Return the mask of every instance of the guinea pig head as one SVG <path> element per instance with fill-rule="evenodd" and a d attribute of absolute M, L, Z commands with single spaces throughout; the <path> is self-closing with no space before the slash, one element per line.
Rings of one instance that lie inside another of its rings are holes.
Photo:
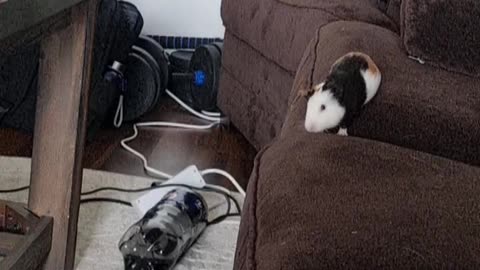
<path fill-rule="evenodd" d="M 345 109 L 339 102 L 335 96 L 332 89 L 326 89 L 320 88 L 313 93 L 308 100 L 305 121 L 305 129 L 309 132 L 315 133 L 322 132 L 334 128 L 338 126 L 342 120 L 345 114 Z"/>

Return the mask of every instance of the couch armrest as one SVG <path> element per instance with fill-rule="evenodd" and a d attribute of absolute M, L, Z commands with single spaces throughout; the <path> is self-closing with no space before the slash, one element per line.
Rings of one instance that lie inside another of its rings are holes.
<path fill-rule="evenodd" d="M 309 269 L 321 270 L 326 269 L 480 269 L 480 239 L 476 236 L 480 234 L 480 217 L 477 213 L 480 206 L 478 195 L 480 191 L 480 169 L 460 163 L 403 148 L 358 138 L 329 135 L 301 133 L 279 139 L 257 156 L 254 172 L 250 180 L 240 228 L 234 270 Z"/>
<path fill-rule="evenodd" d="M 305 116 L 306 99 L 299 99 L 293 104 L 294 98 L 300 89 L 305 89 L 324 80 L 334 60 L 351 51 L 361 51 L 370 55 L 378 65 L 383 75 L 382 84 L 377 95 L 364 109 L 360 116 L 349 131 L 350 135 L 372 139 L 418 150 L 480 166 L 480 92 L 480 80 L 427 65 L 422 65 L 408 58 L 402 46 L 401 38 L 393 32 L 370 24 L 355 22 L 336 22 L 321 28 L 307 50 L 299 67 L 291 94 L 289 112 L 282 131 L 282 136 L 290 136 L 296 132 L 306 132 L 303 125 Z"/>

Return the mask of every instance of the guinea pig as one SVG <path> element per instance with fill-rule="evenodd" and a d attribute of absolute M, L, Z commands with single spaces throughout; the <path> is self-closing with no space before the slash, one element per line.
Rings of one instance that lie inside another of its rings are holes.
<path fill-rule="evenodd" d="M 380 70 L 369 56 L 360 52 L 351 52 L 338 59 L 332 66 L 329 74 L 324 82 L 316 85 L 307 91 L 302 91 L 300 94 L 308 99 L 305 122 L 305 129 L 309 132 L 316 133 L 339 127 L 338 135 L 348 136 L 347 130 L 352 124 L 354 119 L 360 111 L 376 94 L 379 88 L 382 77 Z"/>

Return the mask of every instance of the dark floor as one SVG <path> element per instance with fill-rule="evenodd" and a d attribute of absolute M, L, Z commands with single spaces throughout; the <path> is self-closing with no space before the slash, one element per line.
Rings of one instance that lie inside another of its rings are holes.
<path fill-rule="evenodd" d="M 256 154 L 255 150 L 233 126 L 221 126 L 208 131 L 194 131 L 169 128 L 142 128 L 137 139 L 129 145 L 146 156 L 150 166 L 170 174 L 175 174 L 190 165 L 196 165 L 200 170 L 208 168 L 217 168 L 225 170 L 234 176 L 241 185 L 245 188 L 253 166 L 253 160 Z M 166 121 L 196 124 L 205 124 L 206 122 L 191 115 L 169 99 L 163 101 L 157 109 L 145 117 L 141 121 Z M 139 159 L 118 146 L 101 169 L 119 173 L 145 176 L 142 163 Z M 210 176 L 206 180 L 210 183 L 221 184 L 228 188 L 232 186 L 222 177 Z"/>
<path fill-rule="evenodd" d="M 225 170 L 234 176 L 245 189 L 253 164 L 253 160 L 256 153 L 254 149 L 238 131 L 233 126 L 221 126 L 208 131 L 191 131 L 168 128 L 155 128 L 141 129 L 138 138 L 129 145 L 144 154 L 148 160 L 150 166 L 170 174 L 176 174 L 188 166 L 195 165 L 201 170 L 208 168 L 217 168 Z M 84 167 L 140 176 L 146 176 L 141 161 L 131 154 L 121 148 L 120 143 L 121 139 L 133 133 L 130 124 L 118 129 L 105 129 L 100 131 L 93 141 L 86 145 L 84 160 Z M 0 129 L 0 155 L 31 157 L 32 136 L 21 131 L 10 129 Z M 165 98 L 157 109 L 142 119 L 152 121 L 169 121 L 196 124 L 205 124 L 205 122 L 191 115 L 169 99 Z M 210 183 L 221 184 L 231 189 L 230 184 L 222 176 L 205 179 Z"/>

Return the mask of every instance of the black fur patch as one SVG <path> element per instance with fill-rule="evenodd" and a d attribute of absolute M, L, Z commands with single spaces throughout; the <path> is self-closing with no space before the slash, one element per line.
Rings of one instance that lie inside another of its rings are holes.
<path fill-rule="evenodd" d="M 332 71 L 327 78 L 323 87 L 323 90 L 330 89 L 335 97 L 339 102 L 341 106 L 345 107 L 346 113 L 340 124 L 340 127 L 347 128 L 352 124 L 353 120 L 360 111 L 367 97 L 366 88 L 366 84 L 360 71 L 368 70 L 368 62 L 362 57 L 354 54 L 353 56 L 347 57 L 333 67 Z"/>

